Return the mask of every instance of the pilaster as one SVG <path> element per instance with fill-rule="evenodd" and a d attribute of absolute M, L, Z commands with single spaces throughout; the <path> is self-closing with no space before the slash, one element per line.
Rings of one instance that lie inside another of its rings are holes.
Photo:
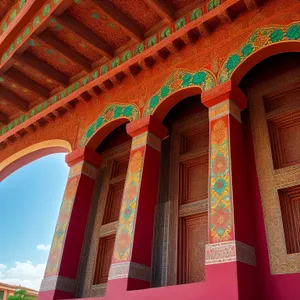
<path fill-rule="evenodd" d="M 101 163 L 101 156 L 89 148 L 81 148 L 74 151 L 66 156 L 66 161 L 70 168 L 67 184 L 61 206 L 46 269 L 44 278 L 42 282 L 38 299 L 43 300 L 65 299 L 72 298 L 75 288 L 75 284 L 84 238 L 85 231 L 88 219 L 97 171 Z"/>
<path fill-rule="evenodd" d="M 210 151 L 209 198 L 209 242 L 206 246 L 206 277 L 208 281 L 219 280 L 228 281 L 229 296 L 224 292 L 224 299 L 255 299 L 255 280 L 256 266 L 253 228 L 251 228 L 253 212 L 247 190 L 247 172 L 245 161 L 241 116 L 241 111 L 246 108 L 246 97 L 233 82 L 229 81 L 202 94 L 202 103 L 209 108 Z"/>
<path fill-rule="evenodd" d="M 140 120 L 127 124 L 127 133 L 132 136 L 132 142 L 131 151 L 124 191 L 115 245 L 109 276 L 107 292 L 110 296 L 120 297 L 120 293 L 130 290 L 142 289 L 150 287 L 152 251 L 154 230 L 154 222 L 155 206 L 157 201 L 160 167 L 160 158 L 161 140 L 167 136 L 167 129 L 156 119 L 152 116 L 148 116 Z"/>

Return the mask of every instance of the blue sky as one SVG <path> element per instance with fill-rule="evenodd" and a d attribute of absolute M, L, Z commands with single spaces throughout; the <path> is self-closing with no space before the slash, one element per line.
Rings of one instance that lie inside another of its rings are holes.
<path fill-rule="evenodd" d="M 54 154 L 39 159 L 27 165 L 16 171 L 0 183 L 0 281 L 12 284 L 23 285 L 32 288 L 38 289 L 41 278 L 43 275 L 56 222 L 68 175 L 69 169 L 64 160 L 66 154 Z"/>

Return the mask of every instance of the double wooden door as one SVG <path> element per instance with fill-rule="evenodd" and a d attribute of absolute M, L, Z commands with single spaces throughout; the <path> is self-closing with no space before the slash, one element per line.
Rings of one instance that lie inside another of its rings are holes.
<path fill-rule="evenodd" d="M 162 172 L 160 186 L 159 204 L 157 210 L 155 244 L 154 248 L 153 285 L 171 285 L 198 282 L 203 280 L 205 275 L 204 269 L 205 265 L 205 247 L 208 237 L 208 156 L 208 120 L 207 109 L 182 120 L 175 121 L 172 125 L 171 134 L 168 141 L 164 142 L 162 149 Z"/>
<path fill-rule="evenodd" d="M 94 206 L 91 212 L 91 216 L 90 233 L 85 234 L 88 237 L 85 243 L 88 249 L 85 252 L 87 256 L 82 258 L 86 263 L 85 271 L 83 277 L 83 291 L 77 294 L 82 297 L 95 297 L 104 296 L 106 291 L 106 286 L 112 258 L 122 199 L 130 153 L 130 141 L 119 146 L 110 149 L 102 153 L 103 163 L 98 175 L 97 184 L 94 193 Z"/>

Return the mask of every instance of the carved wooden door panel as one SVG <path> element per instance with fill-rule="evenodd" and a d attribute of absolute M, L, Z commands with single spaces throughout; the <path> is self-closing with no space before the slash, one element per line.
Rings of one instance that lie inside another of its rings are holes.
<path fill-rule="evenodd" d="M 292 273 L 300 272 L 300 74 L 300 67 L 281 73 L 272 78 L 262 80 L 246 90 L 249 104 L 257 170 L 263 209 L 268 245 L 271 270 L 272 274 Z"/>
<path fill-rule="evenodd" d="M 206 110 L 201 113 L 175 123 L 172 128 L 169 185 L 170 213 L 169 236 L 168 263 L 168 284 L 178 284 L 197 282 L 204 280 L 205 253 L 205 247 L 208 237 L 208 219 L 207 215 L 208 205 L 208 132 L 209 128 L 208 125 L 207 112 Z"/>
<path fill-rule="evenodd" d="M 130 150 L 130 142 L 122 145 L 109 150 L 103 153 L 103 165 L 101 169 L 101 175 L 102 179 L 101 190 L 96 197 L 98 198 L 97 204 L 95 208 L 97 210 L 93 226 L 92 241 L 85 241 L 91 245 L 88 256 L 87 269 L 85 277 L 84 290 L 83 297 L 89 297 L 103 296 L 105 293 L 112 256 L 121 205 L 129 158 Z"/>

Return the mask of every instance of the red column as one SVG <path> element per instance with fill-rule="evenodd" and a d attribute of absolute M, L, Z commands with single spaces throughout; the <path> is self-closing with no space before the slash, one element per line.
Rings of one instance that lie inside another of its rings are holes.
<path fill-rule="evenodd" d="M 144 289 L 150 287 L 152 251 L 154 228 L 154 222 L 155 206 L 157 201 L 159 180 L 161 139 L 166 137 L 167 133 L 167 129 L 152 116 L 148 116 L 140 120 L 127 124 L 127 132 L 133 137 L 129 164 L 124 191 L 115 245 L 109 277 L 107 291 L 107 295 L 112 298 L 119 299 L 120 294 L 128 290 Z"/>
<path fill-rule="evenodd" d="M 68 299 L 73 297 L 75 286 L 75 281 L 77 274 L 84 237 L 93 193 L 93 189 L 96 177 L 97 170 L 101 163 L 101 156 L 92 150 L 87 148 L 82 148 L 74 151 L 66 156 L 66 161 L 70 167 L 69 177 L 61 206 L 49 256 L 44 278 L 42 282 L 38 298 L 40 300 Z"/>
<path fill-rule="evenodd" d="M 206 279 L 209 284 L 214 283 L 227 287 L 221 294 L 221 299 L 233 300 L 238 299 L 259 299 L 256 297 L 255 278 L 256 268 L 254 244 L 254 228 L 253 211 L 247 190 L 247 170 L 245 166 L 245 160 L 241 119 L 241 110 L 246 109 L 246 96 L 230 81 L 202 94 L 202 101 L 209 109 L 210 135 L 210 168 L 209 191 L 209 243 L 206 247 Z"/>

